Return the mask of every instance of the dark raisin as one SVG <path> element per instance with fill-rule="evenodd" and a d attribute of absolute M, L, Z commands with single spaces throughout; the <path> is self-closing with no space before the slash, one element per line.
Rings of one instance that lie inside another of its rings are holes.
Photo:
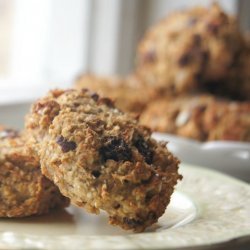
<path fill-rule="evenodd" d="M 148 191 L 145 197 L 145 201 L 146 203 L 150 202 L 150 200 L 154 197 L 155 193 L 154 191 Z"/>
<path fill-rule="evenodd" d="M 147 51 L 144 55 L 144 61 L 150 63 L 155 62 L 156 58 L 156 54 L 155 50 L 151 50 Z"/>
<path fill-rule="evenodd" d="M 147 216 L 149 220 L 153 220 L 153 221 L 157 219 L 157 216 L 155 212 L 151 211 L 152 212 L 149 212 L 148 216 Z"/>
<path fill-rule="evenodd" d="M 119 209 L 120 208 L 120 204 L 118 203 L 114 205 L 114 209 Z"/>
<path fill-rule="evenodd" d="M 133 145 L 137 148 L 139 152 L 144 158 L 147 164 L 152 164 L 153 160 L 154 153 L 150 146 L 148 144 L 141 135 L 137 135 L 133 142 Z"/>
<path fill-rule="evenodd" d="M 237 66 L 240 59 L 242 55 L 242 54 L 240 50 L 239 50 L 235 51 L 235 52 L 231 61 L 228 66 L 229 70 L 231 68 L 233 68 Z"/>
<path fill-rule="evenodd" d="M 105 138 L 102 146 L 100 147 L 99 152 L 101 156 L 101 157 L 104 162 L 110 159 L 117 161 L 131 161 L 132 155 L 132 154 L 131 150 L 127 144 L 122 138 L 119 138 L 112 136 Z"/>
<path fill-rule="evenodd" d="M 94 170 L 90 173 L 96 178 L 97 178 L 101 175 L 100 171 L 96 170 Z"/>
<path fill-rule="evenodd" d="M 198 34 L 194 34 L 193 39 L 193 41 L 195 46 L 199 46 L 201 44 L 201 40 L 202 40 L 200 35 Z"/>
<path fill-rule="evenodd" d="M 145 185 L 150 183 L 151 179 L 149 178 L 150 179 L 142 180 L 141 179 L 141 183 Z"/>
<path fill-rule="evenodd" d="M 142 221 L 138 219 L 131 219 L 126 217 L 124 218 L 123 219 L 123 223 L 124 223 L 132 227 L 134 227 L 138 226 L 143 225 L 143 221 Z"/>
<path fill-rule="evenodd" d="M 207 106 L 205 105 L 200 105 L 197 107 L 197 111 L 201 113 L 203 113 L 207 108 Z"/>
<path fill-rule="evenodd" d="M 97 119 L 98 120 L 94 119 L 93 120 L 87 121 L 84 122 L 93 130 L 98 133 L 103 131 L 105 128 L 106 123 L 104 121 Z"/>
<path fill-rule="evenodd" d="M 207 26 L 207 30 L 211 33 L 215 35 L 218 33 L 219 28 L 219 24 L 213 23 L 209 23 Z"/>
<path fill-rule="evenodd" d="M 203 74 L 200 72 L 197 73 L 197 75 L 196 73 L 194 77 L 197 82 L 201 82 L 203 78 Z"/>
<path fill-rule="evenodd" d="M 209 57 L 209 52 L 207 51 L 203 51 L 202 53 L 201 51 L 202 60 L 204 65 L 206 65 L 208 61 Z"/>
<path fill-rule="evenodd" d="M 114 106 L 114 104 L 112 100 L 108 98 L 101 98 L 98 100 L 98 104 L 103 104 L 109 107 L 113 108 Z"/>
<path fill-rule="evenodd" d="M 176 89 L 176 86 L 174 85 L 170 85 L 169 87 L 171 92 L 175 93 Z"/>
<path fill-rule="evenodd" d="M 179 58 L 178 63 L 181 67 L 187 66 L 191 61 L 191 59 L 192 57 L 190 53 L 186 53 L 184 54 Z"/>
<path fill-rule="evenodd" d="M 98 101 L 99 97 L 100 96 L 96 93 L 93 93 L 91 96 L 91 97 L 94 101 Z"/>
<path fill-rule="evenodd" d="M 79 103 L 73 103 L 74 108 L 78 108 L 81 104 Z"/>
<path fill-rule="evenodd" d="M 218 81 L 207 81 L 209 82 L 204 82 L 202 86 L 204 90 L 210 92 L 208 93 L 218 94 L 220 93 L 217 93 L 219 84 Z"/>
<path fill-rule="evenodd" d="M 56 141 L 58 145 L 59 144 L 60 145 L 62 150 L 64 153 L 75 150 L 77 145 L 76 144 L 74 141 L 69 141 L 65 138 L 63 136 L 59 136 Z"/>
<path fill-rule="evenodd" d="M 81 92 L 84 93 L 88 92 L 90 90 L 87 88 L 81 88 Z"/>

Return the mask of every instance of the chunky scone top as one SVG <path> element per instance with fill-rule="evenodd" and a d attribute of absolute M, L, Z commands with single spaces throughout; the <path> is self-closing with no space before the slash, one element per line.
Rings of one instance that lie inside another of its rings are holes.
<path fill-rule="evenodd" d="M 137 73 L 147 84 L 159 88 L 162 92 L 171 95 L 186 92 L 191 92 L 200 88 L 205 88 L 210 89 L 212 84 L 213 91 L 218 88 L 221 89 L 221 84 L 226 87 L 228 78 L 228 73 L 237 63 L 238 58 L 244 45 L 243 37 L 235 18 L 228 15 L 215 3 L 209 8 L 197 7 L 184 11 L 174 13 L 161 21 L 149 30 L 139 45 L 137 55 Z"/>
<path fill-rule="evenodd" d="M 49 180 L 41 174 L 39 159 L 32 149 L 33 148 L 26 143 L 26 136 L 17 132 L 16 130 L 11 129 L 0 126 L 0 201 L 0 217 L 23 217 L 31 215 L 47 213 L 51 209 L 55 207 L 64 207 L 68 205 L 68 199 L 62 196 L 57 187 Z"/>
<path fill-rule="evenodd" d="M 97 92 L 102 96 L 108 97 L 113 100 L 117 108 L 118 108 L 125 112 L 129 112 L 135 114 L 141 113 L 143 109 L 147 106 L 148 102 L 155 98 L 157 93 L 155 93 L 154 89 L 148 87 L 143 84 L 137 76 L 133 75 L 124 78 L 120 78 L 113 76 L 112 77 L 98 76 L 91 74 L 84 74 L 76 80 L 74 87 L 78 89 L 87 88 L 93 91 Z"/>
<path fill-rule="evenodd" d="M 142 114 L 140 118 L 141 124 L 147 124 L 152 130 L 166 133 L 170 133 L 202 141 L 213 140 L 250 141 L 250 102 L 242 102 L 230 101 L 226 99 L 217 98 L 214 96 L 207 94 L 202 94 L 198 95 L 186 95 L 175 98 L 166 98 L 157 100 L 151 103 L 148 107 Z"/>
<path fill-rule="evenodd" d="M 110 100 L 106 98 L 101 98 L 96 94 L 87 90 L 57 90 L 51 92 L 45 97 L 36 102 L 26 120 L 26 127 L 38 141 L 38 148 L 41 161 L 42 172 L 56 184 L 64 195 L 70 198 L 74 204 L 84 207 L 90 212 L 98 213 L 100 209 L 104 210 L 109 214 L 110 223 L 119 225 L 125 229 L 132 229 L 136 231 L 141 231 L 155 222 L 164 212 L 177 181 L 181 177 L 178 173 L 178 160 L 167 149 L 165 144 L 158 143 L 150 137 L 150 131 L 144 127 L 140 126 L 136 120 L 115 108 Z"/>

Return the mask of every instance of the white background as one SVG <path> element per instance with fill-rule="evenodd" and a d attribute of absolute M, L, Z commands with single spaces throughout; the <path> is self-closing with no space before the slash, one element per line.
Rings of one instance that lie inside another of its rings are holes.
<path fill-rule="evenodd" d="M 11 2 L 10 42 L 7 74 L 0 76 L 0 103 L 10 102 L 25 99 L 31 99 L 38 96 L 50 88 L 70 86 L 75 77 L 82 72 L 92 72 L 105 75 L 114 74 L 127 74 L 133 69 L 134 65 L 136 45 L 147 28 L 158 20 L 174 10 L 181 9 L 194 5 L 201 4 L 201 1 L 195 0 L 190 1 L 184 0 L 61 0 L 0 0 L 0 3 L 6 1 Z M 222 0 L 219 2 L 228 13 L 239 14 L 241 23 L 245 27 L 249 27 L 249 20 L 247 8 L 250 1 Z M 213 1 L 203 0 L 202 5 L 209 5 Z"/>

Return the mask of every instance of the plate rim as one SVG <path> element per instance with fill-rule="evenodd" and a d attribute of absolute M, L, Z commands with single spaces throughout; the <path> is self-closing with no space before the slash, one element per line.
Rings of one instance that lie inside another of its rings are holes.
<path fill-rule="evenodd" d="M 153 132 L 153 137 L 156 138 L 158 139 L 156 140 L 165 140 L 170 142 L 174 140 L 179 142 L 193 144 L 194 146 L 198 146 L 202 148 L 214 148 L 214 146 L 224 146 L 230 148 L 244 148 L 250 150 L 250 142 L 233 141 L 227 140 L 215 140 L 207 141 L 203 142 L 185 137 L 180 136 L 173 134 L 158 132 Z"/>
<path fill-rule="evenodd" d="M 55 236 L 54 239 L 54 244 L 46 235 L 45 237 L 29 235 L 28 234 L 22 235 L 14 235 L 10 233 L 6 232 L 0 231 L 0 249 L 2 244 L 1 242 L 5 240 L 6 243 L 6 237 L 16 237 L 16 241 L 22 244 L 21 242 L 26 240 L 33 244 L 32 247 L 36 249 L 55 249 L 49 247 L 54 245 L 57 240 L 61 240 L 61 242 L 72 243 L 74 247 L 73 249 L 77 249 L 78 244 L 83 243 L 84 240 L 90 244 L 85 249 L 99 249 L 100 245 L 96 244 L 92 242 L 97 236 L 87 236 L 73 235 Z M 230 176 L 211 169 L 205 168 L 198 166 L 187 164 L 181 164 L 180 172 L 183 173 L 191 172 L 190 177 L 192 180 L 191 174 L 195 173 L 196 177 L 201 178 L 199 175 L 205 175 L 202 177 L 215 177 L 216 181 L 221 180 L 225 183 L 229 183 L 248 190 L 248 194 L 250 195 L 250 185 L 247 183 Z M 106 247 L 110 249 L 118 249 L 120 248 L 109 247 L 114 243 L 114 239 L 118 239 L 119 242 L 122 238 L 124 241 L 125 245 L 124 245 L 126 249 L 138 249 L 139 246 L 142 249 L 149 249 L 153 247 L 152 245 L 148 248 L 142 245 L 135 244 L 135 239 L 140 238 L 145 235 L 150 238 L 155 236 L 160 237 L 166 237 L 166 231 L 159 232 L 136 234 L 132 234 L 121 236 L 104 235 L 100 236 L 103 241 L 98 243 L 104 245 L 108 242 L 112 244 Z M 250 218 L 249 221 L 249 229 L 241 232 L 235 237 L 226 237 L 221 240 L 216 240 L 203 243 L 187 244 L 176 246 L 177 248 L 182 247 L 205 247 L 209 245 L 223 244 L 233 240 L 239 240 L 242 238 L 246 237 L 250 239 Z M 156 246 L 158 247 L 154 249 L 173 249 L 173 246 L 164 245 L 162 247 Z M 176 189 L 182 192 L 182 183 L 179 183 Z M 63 244 L 59 249 L 69 249 L 68 246 L 64 248 Z M 19 248 L 5 248 L 9 245 L 4 245 L 5 249 L 17 249 Z M 35 246 L 34 241 L 40 243 Z M 25 249 L 29 249 L 22 246 L 24 245 L 18 245 Z M 248 201 L 250 205 L 250 196 Z M 183 194 L 186 195 L 186 192 Z M 187 194 L 188 196 L 191 194 Z"/>

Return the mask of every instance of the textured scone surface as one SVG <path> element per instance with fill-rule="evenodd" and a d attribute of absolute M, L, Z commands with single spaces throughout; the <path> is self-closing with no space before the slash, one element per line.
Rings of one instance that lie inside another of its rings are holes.
<path fill-rule="evenodd" d="M 139 45 L 137 55 L 137 73 L 147 84 L 158 87 L 162 91 L 170 95 L 186 92 L 191 92 L 199 88 L 211 88 L 210 84 L 213 83 L 213 90 L 225 85 L 223 79 L 228 79 L 228 73 L 234 65 L 244 43 L 240 30 L 235 18 L 226 14 L 218 5 L 214 4 L 209 8 L 198 7 L 174 13 L 162 20 L 151 28 L 146 34 Z"/>
<path fill-rule="evenodd" d="M 250 142 L 250 101 L 241 102 L 223 101 L 217 102 L 219 101 L 214 101 L 209 105 L 204 113 L 203 120 L 204 128 L 207 132 L 208 136 L 207 140 L 220 140 L 241 141 Z"/>
<path fill-rule="evenodd" d="M 247 101 L 243 102 L 238 102 L 225 99 L 220 99 L 208 94 L 201 94 L 199 95 L 187 95 L 176 98 L 169 98 L 161 99 L 151 103 L 148 107 L 142 114 L 140 118 L 141 124 L 147 124 L 152 130 L 162 132 L 174 134 L 202 141 L 213 140 L 220 140 L 243 141 L 250 142 L 250 102 Z"/>
<path fill-rule="evenodd" d="M 229 72 L 228 79 L 229 79 L 225 86 L 223 86 L 220 90 L 220 94 L 222 95 L 226 93 L 230 93 L 229 97 L 233 97 L 237 96 L 239 98 L 237 99 L 246 100 L 250 101 L 250 69 L 249 71 L 250 65 L 250 41 L 248 41 L 245 46 L 245 47 L 239 55 L 237 61 L 233 67 Z"/>
<path fill-rule="evenodd" d="M 177 181 L 181 177 L 178 173 L 178 160 L 167 150 L 166 145 L 158 143 L 150 138 L 150 131 L 138 125 L 137 121 L 113 107 L 109 99 L 105 98 L 99 98 L 96 94 L 92 94 L 86 90 L 69 90 L 67 91 L 53 91 L 46 97 L 38 101 L 33 107 L 31 112 L 26 121 L 26 128 L 30 131 L 34 130 L 34 135 L 40 138 L 37 134 L 43 134 L 43 138 L 39 144 L 42 172 L 55 183 L 63 194 L 71 199 L 74 204 L 84 207 L 90 212 L 98 213 L 100 209 L 104 210 L 109 214 L 110 223 L 119 225 L 125 229 L 132 229 L 136 231 L 141 231 L 156 221 L 164 212 Z M 50 105 L 54 101 L 59 108 L 57 114 L 52 118 L 47 111 L 46 105 Z M 39 126 L 44 119 L 44 115 L 51 118 L 46 126 Z"/>
<path fill-rule="evenodd" d="M 0 217 L 23 217 L 31 215 L 48 213 L 46 212 L 55 207 L 65 207 L 68 203 L 68 199 L 62 196 L 56 186 L 49 180 L 41 174 L 39 160 L 32 150 L 31 146 L 25 145 L 25 142 L 21 135 L 19 135 L 17 131 L 5 128 L 0 126 L 0 202 Z"/>
<path fill-rule="evenodd" d="M 149 101 L 155 97 L 154 89 L 146 87 L 135 75 L 131 75 L 125 78 L 120 78 L 113 76 L 111 77 L 99 76 L 91 74 L 84 74 L 76 80 L 74 87 L 78 89 L 87 88 L 91 90 L 96 92 L 102 96 L 108 97 L 114 100 L 116 107 L 120 109 L 125 112 L 136 113 L 140 113 L 146 106 Z"/>

